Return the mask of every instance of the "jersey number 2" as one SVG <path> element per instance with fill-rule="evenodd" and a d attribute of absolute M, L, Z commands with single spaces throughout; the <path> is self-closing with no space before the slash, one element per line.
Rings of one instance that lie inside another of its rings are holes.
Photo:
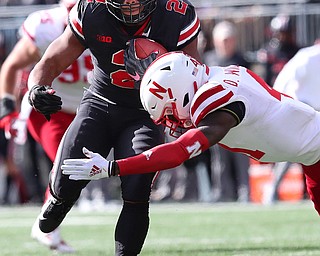
<path fill-rule="evenodd" d="M 172 10 L 183 15 L 185 15 L 188 5 L 187 3 L 177 0 L 168 0 L 166 5 L 166 9 L 169 11 L 173 11 Z"/>

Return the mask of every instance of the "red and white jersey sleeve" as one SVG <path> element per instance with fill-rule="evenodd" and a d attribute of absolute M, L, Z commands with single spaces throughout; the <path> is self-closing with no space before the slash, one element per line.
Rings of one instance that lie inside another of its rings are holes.
<path fill-rule="evenodd" d="M 52 42 L 62 34 L 66 26 L 67 26 L 68 12 L 64 5 L 56 8 L 35 12 L 28 16 L 23 25 L 21 30 L 22 36 L 28 36 L 35 44 L 39 49 L 40 53 L 43 54 L 51 42 Z M 56 94 L 62 98 L 63 105 L 61 110 L 70 113 L 75 113 L 83 94 L 83 87 L 87 86 L 88 82 L 87 80 L 88 72 L 92 70 L 93 67 L 89 50 L 86 50 L 78 59 L 63 72 L 53 81 L 52 86 L 56 91 Z"/>
<path fill-rule="evenodd" d="M 190 108 L 192 122 L 197 126 L 202 119 L 210 113 L 232 102 L 239 101 L 243 102 L 245 106 L 245 115 L 242 121 L 235 127 L 231 129 L 228 133 L 220 142 L 221 146 L 236 152 L 240 152 L 246 154 L 255 159 L 264 162 L 274 162 L 283 161 L 298 162 L 308 165 L 315 164 L 320 158 L 320 114 L 309 106 L 282 94 L 270 87 L 259 77 L 251 71 L 245 68 L 236 66 L 231 66 L 227 67 L 211 67 L 209 81 L 198 89 L 194 97 Z"/>

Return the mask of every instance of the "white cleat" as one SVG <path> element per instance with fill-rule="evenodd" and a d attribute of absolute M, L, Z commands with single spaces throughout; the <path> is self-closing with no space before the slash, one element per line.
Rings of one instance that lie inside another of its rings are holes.
<path fill-rule="evenodd" d="M 66 253 L 64 254 L 70 253 L 74 253 L 75 249 L 73 248 L 64 241 L 61 237 L 59 228 L 58 228 L 53 231 L 49 233 L 45 233 L 40 230 L 39 226 L 39 222 L 38 217 L 37 219 L 33 225 L 31 233 L 31 237 L 47 247 L 51 250 L 55 251 L 59 253 Z"/>

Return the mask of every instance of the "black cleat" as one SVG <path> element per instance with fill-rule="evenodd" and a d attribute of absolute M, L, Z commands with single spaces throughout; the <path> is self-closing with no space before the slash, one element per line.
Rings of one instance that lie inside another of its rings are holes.
<path fill-rule="evenodd" d="M 55 230 L 61 223 L 65 217 L 66 215 L 71 209 L 75 202 L 72 202 L 60 201 L 52 197 L 50 197 L 44 205 L 43 204 L 42 210 L 39 216 L 39 227 L 41 231 L 45 233 L 49 233 Z"/>

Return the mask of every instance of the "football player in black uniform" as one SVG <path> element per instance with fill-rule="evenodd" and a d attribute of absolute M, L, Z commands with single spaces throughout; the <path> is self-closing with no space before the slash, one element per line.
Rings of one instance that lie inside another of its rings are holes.
<path fill-rule="evenodd" d="M 50 186 L 52 197 L 43 207 L 39 217 L 41 230 L 48 233 L 57 228 L 77 200 L 82 190 L 88 183 L 87 181 L 73 181 L 61 173 L 61 165 L 64 159 L 73 158 L 79 158 L 83 156 L 82 149 L 85 146 L 106 157 L 113 147 L 115 159 L 124 158 L 135 155 L 163 142 L 164 135 L 161 127 L 155 125 L 141 105 L 137 83 L 132 77 L 138 75 L 134 71 L 131 77 L 126 71 L 124 58 L 128 62 L 127 70 L 141 70 L 140 66 L 147 66 L 154 59 L 133 60 L 129 58 L 134 56 L 134 48 L 126 46 L 129 40 L 142 36 L 155 40 L 164 46 L 168 51 L 177 50 L 182 50 L 195 58 L 200 59 L 197 49 L 197 37 L 200 30 L 200 23 L 193 6 L 186 0 L 80 0 L 76 6 L 71 11 L 69 17 L 69 24 L 63 34 L 51 44 L 42 58 L 30 74 L 29 81 L 30 94 L 29 101 L 34 108 L 45 115 L 47 119 L 60 109 L 62 103 L 59 97 L 50 86 L 54 78 L 65 69 L 87 48 L 92 52 L 94 68 L 90 86 L 85 92 L 77 114 L 61 142 L 53 170 L 50 175 Z M 140 253 L 149 227 L 149 198 L 151 190 L 151 185 L 156 173 L 121 177 L 121 183 L 123 206 L 115 231 L 116 255 L 136 255 Z"/>

